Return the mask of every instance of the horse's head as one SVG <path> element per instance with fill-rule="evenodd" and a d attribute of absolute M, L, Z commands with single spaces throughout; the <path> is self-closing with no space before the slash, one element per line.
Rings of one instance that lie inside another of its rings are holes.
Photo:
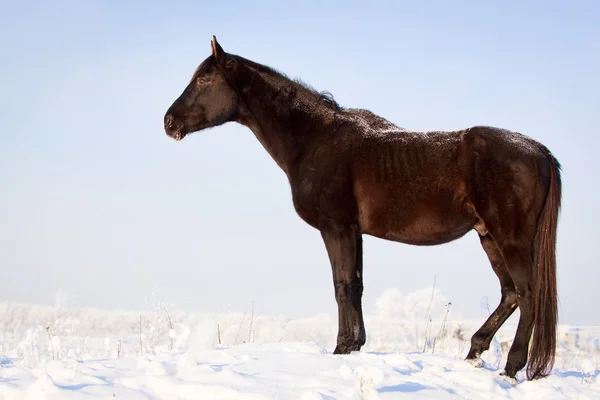
<path fill-rule="evenodd" d="M 180 96 L 169 108 L 164 119 L 164 125 L 167 135 L 177 140 L 181 140 L 188 134 L 235 120 L 238 112 L 238 98 L 235 90 L 228 81 L 226 76 L 236 66 L 233 58 L 224 52 L 214 35 L 211 42 L 212 55 L 205 59 L 198 68 L 189 84 Z"/>

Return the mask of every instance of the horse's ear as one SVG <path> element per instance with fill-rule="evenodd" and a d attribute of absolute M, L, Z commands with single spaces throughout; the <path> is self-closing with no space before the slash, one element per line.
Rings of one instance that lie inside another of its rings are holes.
<path fill-rule="evenodd" d="M 216 58 L 217 58 L 224 55 L 225 53 L 223 49 L 219 44 L 217 41 L 216 36 L 213 35 L 211 43 L 212 55 Z"/>

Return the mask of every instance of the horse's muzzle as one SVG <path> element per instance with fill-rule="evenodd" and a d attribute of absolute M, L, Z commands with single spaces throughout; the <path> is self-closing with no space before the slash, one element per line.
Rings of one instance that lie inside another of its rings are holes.
<path fill-rule="evenodd" d="M 171 114 L 166 114 L 164 121 L 164 126 L 166 134 L 170 137 L 178 141 L 185 137 L 184 127 L 183 123 L 178 122 Z"/>

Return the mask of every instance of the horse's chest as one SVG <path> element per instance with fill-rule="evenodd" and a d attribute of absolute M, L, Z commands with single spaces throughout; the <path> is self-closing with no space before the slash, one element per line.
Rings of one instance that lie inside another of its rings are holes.
<path fill-rule="evenodd" d="M 335 224 L 356 224 L 356 204 L 352 192 L 350 183 L 343 180 L 340 176 L 332 178 L 326 178 L 322 177 L 316 178 L 308 176 L 291 182 L 293 202 L 297 213 L 305 222 L 318 229 L 325 229 Z"/>

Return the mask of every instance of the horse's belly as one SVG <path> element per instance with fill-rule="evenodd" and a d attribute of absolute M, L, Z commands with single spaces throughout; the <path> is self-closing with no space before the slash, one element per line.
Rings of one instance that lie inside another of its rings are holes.
<path fill-rule="evenodd" d="M 432 245 L 444 243 L 454 240 L 464 235 L 475 226 L 476 219 L 472 212 L 453 195 L 438 195 L 415 202 L 409 201 L 405 198 L 387 197 L 386 201 L 374 201 L 373 197 L 364 198 L 358 202 L 358 220 L 361 231 L 366 234 L 385 239 L 416 245 Z"/>
<path fill-rule="evenodd" d="M 371 224 L 367 223 L 362 233 L 385 239 L 416 245 L 433 245 L 445 243 L 456 239 L 464 235 L 473 228 L 473 221 L 457 216 L 454 218 L 440 218 L 439 216 L 424 214 L 416 217 L 408 221 L 403 217 L 395 218 L 391 215 L 388 221 L 377 224 Z"/>

